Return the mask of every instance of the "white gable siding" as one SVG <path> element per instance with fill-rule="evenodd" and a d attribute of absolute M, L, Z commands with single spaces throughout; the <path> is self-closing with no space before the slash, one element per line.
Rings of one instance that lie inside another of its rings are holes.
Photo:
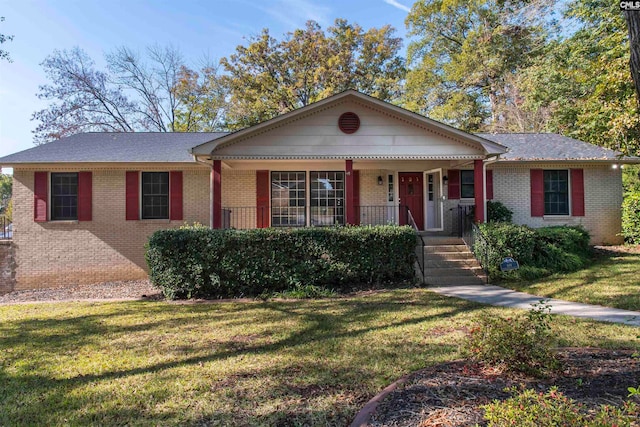
<path fill-rule="evenodd" d="M 389 114 L 357 102 L 349 101 L 311 113 L 307 116 L 290 121 L 262 133 L 214 150 L 213 156 L 262 156 L 266 158 L 282 156 L 312 156 L 329 157 L 333 156 L 374 157 L 403 157 L 422 158 L 432 156 L 468 156 L 480 158 L 483 154 L 482 148 L 469 143 L 465 143 L 426 129 L 415 123 L 394 117 Z M 342 133 L 338 127 L 338 117 L 345 112 L 355 112 L 360 118 L 360 128 L 356 133 L 349 135 Z"/>

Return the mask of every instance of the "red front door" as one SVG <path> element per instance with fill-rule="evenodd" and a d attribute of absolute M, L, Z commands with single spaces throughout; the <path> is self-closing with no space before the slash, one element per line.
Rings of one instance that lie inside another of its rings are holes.
<path fill-rule="evenodd" d="M 406 212 L 408 208 L 418 228 L 422 230 L 424 226 L 424 210 L 423 187 L 423 174 L 419 172 L 417 173 L 410 172 L 406 173 L 399 173 L 399 193 L 400 215 L 400 224 L 404 225 L 408 224 L 408 216 Z"/>

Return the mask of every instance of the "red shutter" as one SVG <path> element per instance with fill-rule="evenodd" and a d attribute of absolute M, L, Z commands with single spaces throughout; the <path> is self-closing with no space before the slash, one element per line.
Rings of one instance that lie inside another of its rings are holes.
<path fill-rule="evenodd" d="M 583 169 L 571 169 L 571 176 L 570 180 L 571 190 L 571 196 L 572 216 L 585 216 L 584 188 L 584 184 Z"/>
<path fill-rule="evenodd" d="M 491 170 L 487 170 L 486 173 L 486 196 L 487 200 L 492 200 L 494 196 L 493 193 L 493 171 Z"/>
<path fill-rule="evenodd" d="M 170 195 L 170 202 L 169 200 L 170 208 L 170 220 L 175 220 L 179 221 L 183 220 L 183 171 L 171 171 L 169 179 Z"/>
<path fill-rule="evenodd" d="M 47 214 L 48 208 L 47 204 L 48 198 L 48 172 L 34 172 L 34 222 L 47 222 Z"/>
<path fill-rule="evenodd" d="M 139 220 L 139 171 L 126 171 L 126 220 Z"/>
<path fill-rule="evenodd" d="M 353 187 L 354 197 L 353 197 L 355 213 L 354 218 L 354 225 L 360 225 L 360 185 L 359 170 L 353 170 Z"/>
<path fill-rule="evenodd" d="M 92 172 L 79 172 L 78 175 L 78 214 L 77 212 L 78 221 L 92 221 Z"/>
<path fill-rule="evenodd" d="M 531 217 L 540 217 L 544 216 L 544 186 L 543 169 L 531 169 L 530 172 L 531 200 Z"/>
<path fill-rule="evenodd" d="M 448 169 L 448 199 L 460 199 L 460 171 L 456 169 Z"/>
<path fill-rule="evenodd" d="M 258 170 L 256 173 L 256 193 L 257 197 L 256 201 L 257 211 L 256 213 L 257 217 L 257 222 L 256 224 L 257 228 L 267 228 L 269 224 L 270 181 L 268 170 Z"/>

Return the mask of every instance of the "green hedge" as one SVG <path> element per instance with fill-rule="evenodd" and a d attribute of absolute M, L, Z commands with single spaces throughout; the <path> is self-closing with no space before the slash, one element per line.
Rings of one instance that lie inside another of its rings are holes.
<path fill-rule="evenodd" d="M 640 192 L 632 192 L 627 194 L 626 193 L 622 208 L 622 234 L 625 240 L 625 242 L 633 244 L 640 244 Z"/>
<path fill-rule="evenodd" d="M 487 222 L 512 222 L 513 211 L 509 209 L 502 203 L 498 201 L 493 201 L 489 200 L 487 203 Z"/>
<path fill-rule="evenodd" d="M 213 230 L 203 227 L 189 227 L 157 231 L 151 236 L 147 246 L 146 257 L 152 283 L 161 289 L 165 296 L 170 299 L 193 298 L 220 298 L 262 295 L 292 290 L 305 286 L 316 286 L 343 292 L 383 283 L 414 280 L 414 266 L 415 233 L 410 227 L 377 226 L 373 227 L 345 227 L 286 229 Z"/>
<path fill-rule="evenodd" d="M 568 272 L 575 271 L 586 266 L 590 259 L 591 251 L 589 244 L 590 235 L 583 227 L 558 226 L 535 229 L 525 226 L 506 223 L 480 224 L 480 230 L 487 240 L 477 239 L 474 251 L 480 261 L 487 260 L 491 277 L 496 278 L 522 279 L 527 280 L 538 278 L 557 272 Z M 499 265 L 505 257 L 512 257 L 520 263 L 520 269 L 503 274 L 499 269 Z"/>

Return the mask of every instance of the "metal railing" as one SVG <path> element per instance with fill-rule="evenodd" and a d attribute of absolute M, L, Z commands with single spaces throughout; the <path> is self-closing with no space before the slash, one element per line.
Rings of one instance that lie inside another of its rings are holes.
<path fill-rule="evenodd" d="M 269 209 L 266 207 L 224 207 L 222 210 L 222 229 L 248 229 L 268 227 L 270 219 Z"/>
<path fill-rule="evenodd" d="M 314 207 L 303 206 L 297 207 L 222 207 L 222 228 L 229 229 L 245 229 L 260 228 L 272 226 L 281 227 L 304 227 L 309 223 L 314 226 L 344 225 L 346 219 L 343 207 L 333 209 L 328 207 L 321 213 L 313 213 Z M 394 205 L 361 205 L 355 207 L 355 213 L 356 225 L 375 225 L 408 224 L 407 213 L 407 207 Z M 307 220 L 309 213 L 311 218 Z"/>
<path fill-rule="evenodd" d="M 13 235 L 13 225 L 11 221 L 5 216 L 0 216 L 0 239 L 4 240 L 8 239 L 12 239 Z"/>
<path fill-rule="evenodd" d="M 473 212 L 473 206 L 459 206 L 460 236 L 465 244 L 474 255 L 480 264 L 486 276 L 487 285 L 489 282 L 489 265 L 490 253 L 492 250 L 492 246 L 484 234 L 479 227 L 474 221 Z"/>
<path fill-rule="evenodd" d="M 373 205 L 369 206 L 356 206 L 356 217 L 360 225 L 370 225 L 407 224 L 405 206 L 400 206 L 400 208 L 396 205 Z"/>
<path fill-rule="evenodd" d="M 416 247 L 415 245 L 416 256 L 420 269 L 422 277 L 421 278 L 422 283 L 424 283 L 425 277 L 425 247 L 426 245 L 423 237 L 420 233 L 420 230 L 416 223 L 410 210 L 407 206 L 401 206 L 400 211 L 406 212 L 407 224 L 411 226 L 415 230 L 416 234 Z"/>

